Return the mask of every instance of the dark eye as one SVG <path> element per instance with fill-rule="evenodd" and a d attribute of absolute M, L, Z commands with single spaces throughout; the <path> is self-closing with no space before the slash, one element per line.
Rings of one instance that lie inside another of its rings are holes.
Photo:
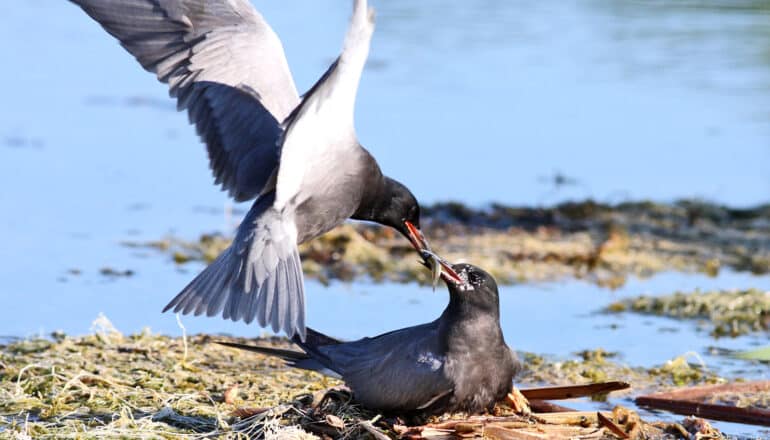
<path fill-rule="evenodd" d="M 470 272 L 468 275 L 468 281 L 472 284 L 476 286 L 478 286 L 483 283 L 483 279 L 478 273 L 474 272 Z"/>

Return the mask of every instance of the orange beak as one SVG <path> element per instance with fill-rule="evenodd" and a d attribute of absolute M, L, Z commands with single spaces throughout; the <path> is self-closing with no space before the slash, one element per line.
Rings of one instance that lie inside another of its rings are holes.
<path fill-rule="evenodd" d="M 409 233 L 408 237 L 413 247 L 419 252 L 423 259 L 425 264 L 429 269 L 434 270 L 435 275 L 440 270 L 440 275 L 446 282 L 451 282 L 455 284 L 462 284 L 465 282 L 452 268 L 451 264 L 446 261 L 432 252 L 428 243 L 421 231 L 415 225 L 406 220 L 404 223 Z M 437 281 L 437 277 L 434 280 L 434 288 Z M 438 265 L 439 269 L 435 266 Z"/>
<path fill-rule="evenodd" d="M 441 276 L 446 283 L 452 282 L 453 284 L 460 285 L 466 283 L 453 269 L 449 263 L 444 260 L 440 258 L 436 258 L 441 267 Z"/>
<path fill-rule="evenodd" d="M 405 221 L 404 223 L 409 233 L 408 237 L 412 245 L 418 252 L 422 253 L 422 251 L 430 251 L 430 247 L 421 231 L 413 224 L 409 221 Z"/>

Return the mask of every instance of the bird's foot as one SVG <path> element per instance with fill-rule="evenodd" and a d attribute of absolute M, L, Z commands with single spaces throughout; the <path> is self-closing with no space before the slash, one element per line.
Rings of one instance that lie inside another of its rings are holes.
<path fill-rule="evenodd" d="M 513 409 L 515 413 L 524 417 L 530 417 L 532 413 L 529 403 L 528 399 L 514 386 L 511 392 L 507 395 L 505 400 L 508 405 Z"/>
<path fill-rule="evenodd" d="M 312 408 L 318 408 L 330 399 L 345 402 L 349 402 L 352 398 L 352 391 L 346 385 L 339 385 L 341 386 L 336 386 L 323 390 L 314 393 L 313 396 Z"/>

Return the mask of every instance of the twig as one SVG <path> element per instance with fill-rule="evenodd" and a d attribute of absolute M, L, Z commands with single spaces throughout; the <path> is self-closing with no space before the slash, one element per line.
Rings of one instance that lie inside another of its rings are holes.
<path fill-rule="evenodd" d="M 629 435 L 618 426 L 611 420 L 600 412 L 596 412 L 597 418 L 600 425 L 607 428 L 614 434 L 622 439 L 628 439 Z"/>
<path fill-rule="evenodd" d="M 24 373 L 29 369 L 34 368 L 38 368 L 42 367 L 42 365 L 35 363 L 37 364 L 30 364 L 22 368 L 19 372 L 17 379 L 16 385 L 17 391 L 17 395 L 19 395 L 23 394 L 23 391 L 20 384 L 23 373 Z"/>
<path fill-rule="evenodd" d="M 558 386 L 523 389 L 519 391 L 529 400 L 561 400 L 607 393 L 614 391 L 630 388 L 630 383 L 619 381 L 612 381 L 585 385 Z"/>
<path fill-rule="evenodd" d="M 182 323 L 181 318 L 179 313 L 177 313 L 176 316 L 176 320 L 178 325 L 182 331 L 183 353 L 183 358 L 182 363 L 185 364 L 187 359 L 188 353 L 187 337 L 186 333 L 186 329 Z"/>

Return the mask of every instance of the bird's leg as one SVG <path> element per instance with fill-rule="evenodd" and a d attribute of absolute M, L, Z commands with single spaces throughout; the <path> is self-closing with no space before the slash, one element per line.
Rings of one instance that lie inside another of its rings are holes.
<path fill-rule="evenodd" d="M 529 403 L 528 399 L 514 386 L 511 392 L 507 395 L 505 400 L 517 414 L 525 417 L 529 417 L 532 412 Z"/>
<path fill-rule="evenodd" d="M 323 390 L 317 392 L 313 394 L 312 408 L 318 408 L 329 399 L 337 398 L 342 401 L 350 401 L 352 398 L 352 391 L 345 385 L 339 385 Z"/>

